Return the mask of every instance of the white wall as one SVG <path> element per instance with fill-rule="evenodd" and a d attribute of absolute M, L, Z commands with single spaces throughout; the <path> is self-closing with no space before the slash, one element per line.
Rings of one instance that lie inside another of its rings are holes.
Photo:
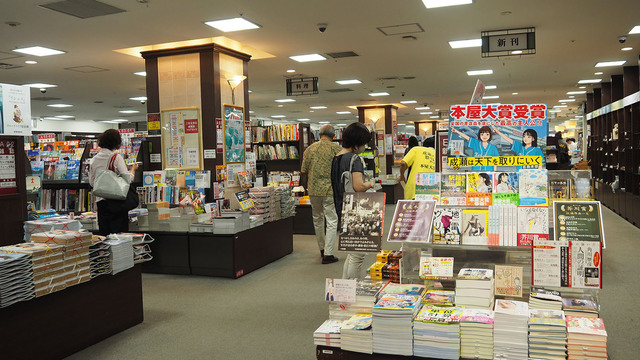
<path fill-rule="evenodd" d="M 113 128 L 118 129 L 118 124 L 81 120 L 37 120 L 32 123 L 32 131 L 70 132 L 79 133 L 85 132 L 100 133 L 108 129 Z"/>

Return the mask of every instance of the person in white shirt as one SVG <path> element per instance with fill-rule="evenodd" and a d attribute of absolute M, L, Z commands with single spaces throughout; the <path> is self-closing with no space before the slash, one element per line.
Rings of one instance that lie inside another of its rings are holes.
<path fill-rule="evenodd" d="M 90 164 L 90 184 L 93 188 L 95 178 L 98 170 L 103 169 L 107 169 L 112 157 L 114 157 L 113 170 L 118 174 L 129 174 L 130 177 L 129 182 L 133 181 L 135 172 L 139 165 L 135 163 L 128 170 L 124 159 L 113 151 L 120 148 L 122 141 L 119 131 L 115 129 L 108 129 L 98 137 L 98 146 L 101 148 L 100 152 L 93 157 Z M 95 196 L 99 230 L 100 235 L 106 236 L 112 233 L 128 232 L 128 210 L 114 210 L 114 206 L 108 206 L 120 200 L 110 200 Z"/>

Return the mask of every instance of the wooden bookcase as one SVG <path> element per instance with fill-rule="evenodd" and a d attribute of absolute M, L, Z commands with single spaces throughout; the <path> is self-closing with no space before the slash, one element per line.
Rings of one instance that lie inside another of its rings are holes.
<path fill-rule="evenodd" d="M 623 67 L 622 74 L 611 76 L 611 80 L 601 84 L 600 88 L 594 89 L 593 93 L 587 94 L 587 104 L 586 109 L 588 125 L 591 131 L 591 135 L 588 140 L 588 155 L 595 182 L 595 197 L 612 210 L 640 228 L 640 86 L 639 66 Z"/>
<path fill-rule="evenodd" d="M 298 126 L 298 140 L 292 140 L 252 142 L 252 148 L 270 146 L 294 146 L 298 152 L 298 158 L 292 159 L 262 160 L 258 159 L 257 162 L 264 165 L 267 172 L 276 171 L 299 171 L 301 168 L 303 154 L 307 147 L 313 143 L 313 136 L 311 132 L 309 124 L 301 123 Z M 257 127 L 252 127 L 252 139 L 256 139 L 254 135 L 258 128 L 267 128 L 270 126 L 261 126 Z"/>
<path fill-rule="evenodd" d="M 27 218 L 26 199 L 26 155 L 24 151 L 24 136 L 10 136 L 0 135 L 0 141 L 12 143 L 15 150 L 15 174 L 16 190 L 5 194 L 0 194 L 0 226 L 3 230 L 3 236 L 0 236 L 0 246 L 12 245 L 23 241 L 24 234 L 23 225 Z M 3 169 L 5 172 L 10 169 Z"/>

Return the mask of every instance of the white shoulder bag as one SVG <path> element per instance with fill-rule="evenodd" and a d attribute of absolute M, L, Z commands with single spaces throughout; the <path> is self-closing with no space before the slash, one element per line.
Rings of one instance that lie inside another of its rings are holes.
<path fill-rule="evenodd" d="M 117 154 L 114 154 L 110 160 L 107 169 L 102 169 L 98 170 L 94 181 L 93 192 L 95 196 L 113 200 L 125 200 L 129 189 L 129 174 L 116 174 L 114 165 Z M 128 177 L 125 180 L 124 176 Z"/>

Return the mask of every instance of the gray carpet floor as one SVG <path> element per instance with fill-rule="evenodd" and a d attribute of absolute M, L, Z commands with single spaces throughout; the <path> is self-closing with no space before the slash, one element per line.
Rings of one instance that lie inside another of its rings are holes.
<path fill-rule="evenodd" d="M 312 333 L 328 316 L 328 305 L 323 299 L 324 281 L 327 277 L 341 277 L 345 254 L 339 253 L 340 262 L 322 266 L 314 235 L 294 235 L 294 253 L 236 280 L 210 277 L 171 275 L 143 274 L 144 322 L 73 355 L 69 359 L 257 359 L 316 359 Z M 601 294 L 601 314 L 608 332 L 610 358 L 615 360 L 640 359 L 639 311 L 635 307 L 640 296 L 640 230 L 605 208 L 603 212 L 607 243 L 603 261 L 603 288 Z M 385 220 L 387 230 L 393 213 L 393 206 L 387 206 Z M 384 242 L 383 249 L 397 249 L 398 245 Z M 372 254 L 365 259 L 366 267 L 375 260 Z"/>

